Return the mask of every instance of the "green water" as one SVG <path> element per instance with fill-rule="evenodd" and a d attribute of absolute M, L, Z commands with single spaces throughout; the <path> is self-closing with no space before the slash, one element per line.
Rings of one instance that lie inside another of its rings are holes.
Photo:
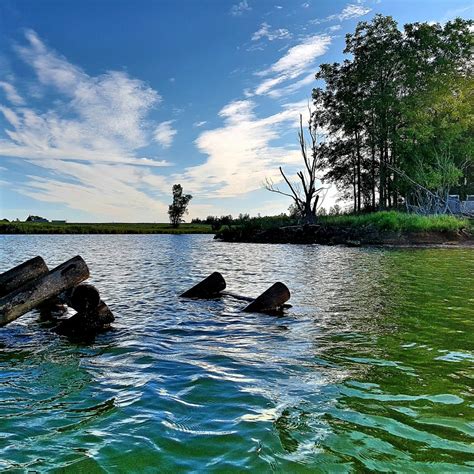
<path fill-rule="evenodd" d="M 0 270 L 40 253 L 51 266 L 79 252 L 90 265 L 93 280 L 116 315 L 114 330 L 99 337 L 93 346 L 76 346 L 50 332 L 33 313 L 0 330 L 0 469 L 4 472 L 330 472 L 474 472 L 474 253 L 467 249 L 425 249 L 407 250 L 279 245 L 227 244 L 213 241 L 209 236 L 10 236 L 0 237 Z M 279 279 L 291 288 L 293 307 L 280 317 L 241 313 L 242 302 L 232 300 L 196 301 L 182 300 L 176 295 L 215 269 L 224 273 L 230 290 L 254 296 Z"/>

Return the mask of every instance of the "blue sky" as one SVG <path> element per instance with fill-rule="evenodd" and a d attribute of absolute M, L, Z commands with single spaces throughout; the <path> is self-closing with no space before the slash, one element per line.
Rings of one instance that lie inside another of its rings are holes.
<path fill-rule="evenodd" d="M 188 218 L 244 212 L 266 215 L 287 211 L 289 200 L 261 189 L 266 177 L 278 181 L 277 167 L 282 165 L 290 174 L 298 169 L 297 128 L 299 113 L 305 114 L 318 64 L 343 60 L 344 34 L 353 31 L 358 21 L 371 19 L 375 13 L 391 14 L 400 24 L 417 21 L 446 21 L 457 16 L 473 17 L 474 9 L 471 0 L 311 0 L 289 1 L 246 0 L 178 1 L 97 1 L 1 0 L 0 13 L 0 217 L 24 219 L 29 214 L 80 222 L 114 221 L 145 222 L 166 222 L 172 184 L 179 182 L 193 197 Z M 330 189 L 324 205 L 328 207 L 337 199 L 335 189 Z"/>

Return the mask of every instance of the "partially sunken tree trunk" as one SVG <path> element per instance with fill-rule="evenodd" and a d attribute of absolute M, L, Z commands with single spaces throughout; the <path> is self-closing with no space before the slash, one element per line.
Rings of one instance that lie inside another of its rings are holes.
<path fill-rule="evenodd" d="M 48 273 L 24 285 L 0 299 L 0 326 L 3 326 L 16 319 L 32 309 L 37 307 L 46 301 L 57 296 L 62 292 L 80 283 L 89 277 L 89 270 L 85 262 L 80 256 L 76 256 L 52 270 Z"/>
<path fill-rule="evenodd" d="M 113 314 L 106 304 L 102 301 L 100 301 L 98 306 L 85 312 L 79 312 L 68 319 L 61 322 L 54 330 L 58 334 L 66 336 L 72 339 L 85 341 L 93 339 L 97 333 L 108 328 L 109 326 L 115 319 Z"/>
<path fill-rule="evenodd" d="M 215 272 L 196 285 L 182 294 L 181 297 L 194 298 L 211 298 L 219 295 L 226 287 L 226 283 L 222 275 L 218 272 Z"/>
<path fill-rule="evenodd" d="M 0 275 L 0 297 L 1 297 L 17 289 L 26 283 L 48 273 L 48 268 L 42 257 L 37 256 L 1 274 Z"/>
<path fill-rule="evenodd" d="M 286 301 L 290 300 L 290 291 L 283 283 L 277 282 L 258 297 L 243 310 L 245 312 L 257 312 L 274 311 L 282 307 Z"/>

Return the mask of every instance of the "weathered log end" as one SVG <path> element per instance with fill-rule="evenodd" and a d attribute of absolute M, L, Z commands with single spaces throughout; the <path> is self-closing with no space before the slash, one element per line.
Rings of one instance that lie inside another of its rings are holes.
<path fill-rule="evenodd" d="M 0 297 L 1 297 L 17 289 L 21 286 L 43 275 L 47 274 L 49 270 L 45 262 L 42 257 L 37 256 L 5 272 L 0 274 Z"/>
<path fill-rule="evenodd" d="M 73 288 L 71 293 L 69 297 L 68 305 L 80 313 L 86 312 L 93 309 L 98 307 L 101 301 L 99 292 L 92 284 L 83 283 Z"/>
<path fill-rule="evenodd" d="M 225 280 L 222 275 L 218 272 L 214 272 L 206 278 L 193 287 L 182 294 L 181 293 L 181 297 L 192 298 L 212 298 L 220 295 L 220 292 L 226 288 L 226 284 Z"/>
<path fill-rule="evenodd" d="M 243 311 L 246 312 L 270 312 L 279 310 L 284 307 L 284 303 L 290 299 L 290 292 L 286 285 L 280 282 L 277 282 L 270 287 L 247 306 Z"/>
<path fill-rule="evenodd" d="M 100 301 L 98 306 L 95 308 L 86 312 L 78 312 L 71 317 L 60 322 L 54 330 L 57 334 L 65 336 L 72 340 L 89 342 L 93 340 L 97 334 L 108 329 L 115 318 L 112 312 L 106 304 L 102 301 Z"/>

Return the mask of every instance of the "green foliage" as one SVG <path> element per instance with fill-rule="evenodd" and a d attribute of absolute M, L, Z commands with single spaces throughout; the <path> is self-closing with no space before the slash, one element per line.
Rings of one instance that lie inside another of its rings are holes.
<path fill-rule="evenodd" d="M 169 208 L 168 212 L 170 221 L 173 227 L 177 228 L 180 223 L 184 222 L 182 218 L 184 214 L 188 212 L 187 207 L 192 197 L 190 194 L 183 195 L 183 187 L 179 184 L 175 184 L 172 189 L 173 197 L 173 201 Z"/>
<path fill-rule="evenodd" d="M 342 63 L 322 64 L 315 78 L 325 81 L 325 87 L 312 90 L 318 125 L 327 128 L 330 138 L 322 148 L 327 171 L 325 179 L 336 184 L 345 198 L 353 197 L 355 213 L 365 209 L 396 207 L 401 195 L 406 199 L 414 191 L 414 183 L 404 178 L 404 174 L 431 191 L 445 198 L 452 188 L 461 185 L 461 177 L 473 175 L 474 121 L 474 107 L 472 65 L 472 21 L 459 19 L 442 24 L 416 23 L 405 25 L 402 33 L 391 17 L 376 15 L 371 22 L 360 22 L 353 34 L 347 35 L 345 53 L 352 55 Z M 459 194 L 468 194 L 469 188 L 461 186 Z"/>

